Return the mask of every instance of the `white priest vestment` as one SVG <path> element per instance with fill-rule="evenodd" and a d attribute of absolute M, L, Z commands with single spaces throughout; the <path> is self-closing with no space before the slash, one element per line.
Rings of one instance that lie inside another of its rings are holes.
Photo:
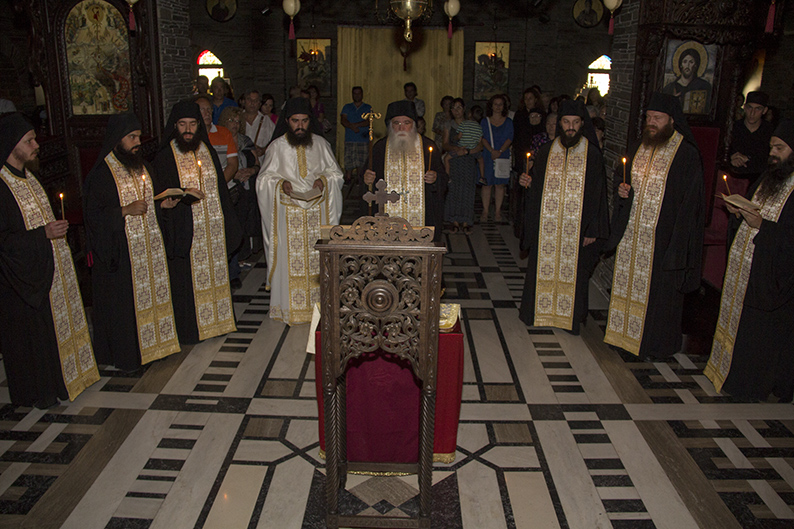
<path fill-rule="evenodd" d="M 319 302 L 319 253 L 313 248 L 320 235 L 321 225 L 338 225 L 342 210 L 342 196 L 343 174 L 334 156 L 329 143 L 322 137 L 314 135 L 312 147 L 292 147 L 284 135 L 273 141 L 266 151 L 264 163 L 257 179 L 257 196 L 262 218 L 264 247 L 268 265 L 267 287 L 271 293 L 269 314 L 271 318 L 290 324 L 310 323 L 314 303 Z M 309 192 L 318 178 L 325 182 L 322 196 L 308 201 L 291 198 L 282 191 L 284 181 L 290 182 L 294 192 Z"/>

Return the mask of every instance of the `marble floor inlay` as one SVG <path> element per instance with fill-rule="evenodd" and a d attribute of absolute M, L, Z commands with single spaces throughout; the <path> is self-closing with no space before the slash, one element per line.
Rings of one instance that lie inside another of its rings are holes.
<path fill-rule="evenodd" d="M 718 394 L 702 374 L 705 356 L 680 353 L 666 361 L 650 362 L 610 349 L 602 343 L 607 298 L 594 287 L 590 293 L 590 317 L 580 337 L 555 329 L 527 327 L 517 318 L 527 261 L 520 261 L 518 243 L 509 224 L 476 224 L 472 235 L 445 233 L 445 301 L 460 303 L 465 352 L 463 397 L 455 462 L 434 465 L 432 527 L 441 529 L 608 528 L 794 528 L 794 407 L 790 404 L 745 403 Z M 307 325 L 290 327 L 268 319 L 269 294 L 264 287 L 266 264 L 260 261 L 244 278 L 243 287 L 233 295 L 238 332 L 204 342 L 128 377 L 103 366 L 101 381 L 75 400 L 44 411 L 10 405 L 7 391 L 0 391 L 0 527 L 100 529 L 325 528 L 325 470 L 319 447 L 313 356 L 305 352 Z M 411 517 L 418 513 L 417 476 L 390 477 L 350 475 L 339 500 L 342 513 Z"/>

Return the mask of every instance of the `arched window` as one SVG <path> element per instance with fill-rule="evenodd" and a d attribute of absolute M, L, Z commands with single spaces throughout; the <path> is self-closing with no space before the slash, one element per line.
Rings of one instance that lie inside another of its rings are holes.
<path fill-rule="evenodd" d="M 197 61 L 199 67 L 198 71 L 199 75 L 206 75 L 210 82 L 216 77 L 220 77 L 224 78 L 224 69 L 221 60 L 209 50 L 205 50 L 199 54 Z"/>
<path fill-rule="evenodd" d="M 610 83 L 611 59 L 608 55 L 603 55 L 591 63 L 588 68 L 588 75 L 587 88 L 597 87 L 602 95 L 608 94 Z"/>

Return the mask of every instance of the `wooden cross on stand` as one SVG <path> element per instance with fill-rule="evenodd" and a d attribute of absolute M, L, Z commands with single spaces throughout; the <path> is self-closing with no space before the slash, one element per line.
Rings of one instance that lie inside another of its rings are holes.
<path fill-rule="evenodd" d="M 374 200 L 378 205 L 379 212 L 375 216 L 387 216 L 383 206 L 388 202 L 397 203 L 400 199 L 400 194 L 395 191 L 385 192 L 386 184 L 385 180 L 380 180 L 375 186 L 378 190 L 374 193 L 370 190 L 361 197 L 371 206 Z"/>

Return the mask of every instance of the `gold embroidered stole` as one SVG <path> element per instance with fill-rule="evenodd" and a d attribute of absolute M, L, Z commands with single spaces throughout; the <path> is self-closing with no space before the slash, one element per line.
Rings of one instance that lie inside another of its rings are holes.
<path fill-rule="evenodd" d="M 272 317 L 289 324 L 307 323 L 311 321 L 314 304 L 320 302 L 319 261 L 319 253 L 314 247 L 314 243 L 321 238 L 321 227 L 330 217 L 328 194 L 328 183 L 326 177 L 321 174 L 315 176 L 324 182 L 324 190 L 321 196 L 311 201 L 311 207 L 307 208 L 301 207 L 301 203 L 285 194 L 282 189 L 283 181 L 279 184 L 274 200 L 272 224 L 274 256 L 278 257 L 279 213 L 283 209 L 285 216 L 286 253 L 289 281 L 289 313 L 286 318 L 282 308 L 271 303 Z M 297 146 L 296 151 L 300 179 L 306 180 L 309 176 L 305 146 Z M 268 284 L 272 281 L 276 264 L 275 260 L 270 268 Z"/>
<path fill-rule="evenodd" d="M 587 164 L 588 140 L 582 139 L 574 148 L 566 149 L 557 137 L 552 145 L 546 168 L 539 223 L 538 250 L 534 325 L 572 329 L 580 240 L 581 220 Z"/>
<path fill-rule="evenodd" d="M 198 188 L 204 192 L 205 198 L 192 204 L 193 228 L 193 237 L 190 256 L 197 323 L 200 340 L 202 340 L 236 331 L 230 290 L 225 235 L 225 225 L 218 187 L 218 181 L 212 157 L 207 147 L 203 142 L 195 152 L 181 153 L 173 139 L 171 144 L 180 179 L 180 186 L 186 188 Z M 201 169 L 196 163 L 201 160 Z"/>
<path fill-rule="evenodd" d="M 149 207 L 144 215 L 128 215 L 125 219 L 125 229 L 130 259 L 138 337 L 142 365 L 167 356 L 180 350 L 174 319 L 166 257 L 162 238 L 158 225 L 150 176 L 144 167 L 141 175 L 135 175 L 129 172 L 111 152 L 105 159 L 114 177 L 121 207 L 126 206 L 135 201 L 144 199 Z"/>
<path fill-rule="evenodd" d="M 70 249 L 65 238 L 50 239 L 53 251 L 54 275 L 49 297 L 64 382 L 71 401 L 75 399 L 84 389 L 100 379 L 94 356 L 82 300 Z M 33 175 L 26 171 L 26 178 L 18 178 L 5 167 L 0 170 L 0 175 L 12 192 L 24 219 L 27 230 L 33 230 L 55 221 L 46 193 Z"/>
<path fill-rule="evenodd" d="M 394 190 L 401 194 L 401 199 L 396 203 L 387 203 L 384 210 L 389 216 L 405 218 L 413 227 L 425 226 L 424 197 L 425 188 L 424 176 L 425 172 L 422 142 L 422 137 L 418 134 L 413 150 L 408 154 L 402 155 L 392 151 L 387 140 L 385 156 L 385 165 L 384 169 L 387 186 L 387 190 Z"/>
<path fill-rule="evenodd" d="M 615 262 L 607 328 L 604 341 L 622 348 L 638 356 L 642 338 L 650 286 L 655 243 L 655 232 L 665 192 L 668 171 L 683 140 L 683 136 L 676 132 L 664 146 L 654 148 L 641 145 L 634 158 L 631 170 L 631 183 L 634 193 L 628 224 L 618 248 Z"/>
<path fill-rule="evenodd" d="M 721 390 L 730 370 L 732 356 L 752 264 L 755 246 L 753 241 L 759 230 L 743 222 L 738 230 L 730 250 L 721 299 L 720 311 L 710 357 L 704 373 L 713 383 L 717 392 Z M 775 196 L 764 201 L 761 208 L 761 215 L 764 219 L 776 222 L 794 189 L 794 179 L 790 176 L 783 189 Z"/>

